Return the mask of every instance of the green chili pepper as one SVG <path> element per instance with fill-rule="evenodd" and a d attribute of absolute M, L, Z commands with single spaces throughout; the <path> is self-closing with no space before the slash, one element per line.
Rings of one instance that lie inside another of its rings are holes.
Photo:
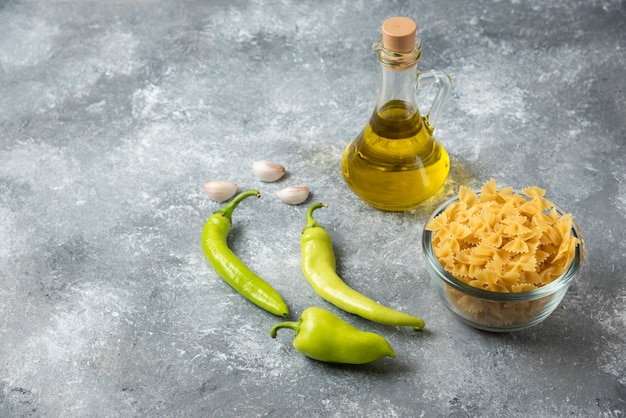
<path fill-rule="evenodd" d="M 246 198 L 252 196 L 261 197 L 258 190 L 246 190 L 237 195 L 229 204 L 212 214 L 204 225 L 202 236 L 202 244 L 204 252 L 210 264 L 217 274 L 222 277 L 225 281 L 246 298 L 260 307 L 276 315 L 284 317 L 288 316 L 288 309 L 282 297 L 274 288 L 248 268 L 228 247 L 227 238 L 232 222 L 232 213 L 239 203 Z"/>
<path fill-rule="evenodd" d="M 411 326 L 416 330 L 421 330 L 425 324 L 422 319 L 393 309 L 380 304 L 351 288 L 337 275 L 335 270 L 336 266 L 331 237 L 323 227 L 319 225 L 313 217 L 313 211 L 328 205 L 321 203 L 314 203 L 308 209 L 306 216 L 306 226 L 301 236 L 302 268 L 304 275 L 318 295 L 330 303 L 348 312 L 355 314 L 372 321 L 384 324 L 398 326 Z"/>
<path fill-rule="evenodd" d="M 293 342 L 294 348 L 305 355 L 316 360 L 333 363 L 358 364 L 365 364 L 386 356 L 395 357 L 395 352 L 387 341 L 380 335 L 370 332 L 363 332 L 323 308 L 312 307 L 305 310 L 302 314 L 299 322 L 284 322 L 274 325 L 270 331 L 271 338 L 275 338 L 279 328 L 290 328 L 296 332 Z"/>

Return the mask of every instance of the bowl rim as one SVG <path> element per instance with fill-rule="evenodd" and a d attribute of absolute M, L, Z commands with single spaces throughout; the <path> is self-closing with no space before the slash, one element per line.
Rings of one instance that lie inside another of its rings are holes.
<path fill-rule="evenodd" d="M 422 247 L 428 263 L 440 279 L 453 288 L 465 294 L 482 299 L 503 302 L 518 302 L 534 300 L 550 295 L 569 285 L 582 265 L 584 257 L 584 240 L 578 224 L 572 218 L 572 234 L 576 238 L 581 242 L 576 246 L 574 258 L 563 274 L 545 286 L 531 290 L 519 292 L 497 292 L 481 289 L 470 285 L 455 277 L 444 268 L 435 255 L 432 244 L 433 231 L 425 229 L 431 221 L 453 203 L 461 199 L 458 194 L 443 203 L 433 212 L 424 225 L 422 236 Z M 568 212 L 563 209 L 551 201 L 554 208 L 561 217 Z M 476 195 L 480 196 L 480 190 L 473 190 Z M 518 190 L 513 190 L 514 193 L 524 194 Z"/>

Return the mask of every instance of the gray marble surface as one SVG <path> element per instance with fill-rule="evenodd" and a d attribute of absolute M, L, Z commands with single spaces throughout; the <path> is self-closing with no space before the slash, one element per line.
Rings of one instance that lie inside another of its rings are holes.
<path fill-rule="evenodd" d="M 240 1 L 47 1 L 3 0 L 0 11 L 0 417 L 281 416 L 463 417 L 467 416 L 624 417 L 626 408 L 626 163 L 626 2 L 617 0 L 529 1 Z M 551 199 L 572 213 L 584 232 L 587 252 L 583 269 L 560 306 L 544 323 L 509 335 L 480 332 L 461 324 L 448 313 L 430 286 L 419 238 L 428 214 L 462 185 L 479 186 L 493 176 L 500 185 L 545 187 Z M 364 126 L 373 108 L 378 82 L 378 65 L 371 50 L 384 18 L 402 14 L 417 19 L 423 46 L 420 68 L 446 70 L 454 80 L 454 89 L 436 132 L 453 159 L 451 176 L 440 193 L 413 211 L 387 214 L 365 206 L 345 187 L 339 168 L 343 148 Z M 307 359 L 293 349 L 289 331 L 272 340 L 267 331 L 278 319 L 242 299 L 211 271 L 200 248 L 200 232 L 207 217 L 221 205 L 206 198 L 204 180 L 227 177 L 245 188 L 259 188 L 264 197 L 245 201 L 236 211 L 229 243 L 242 259 L 283 293 L 294 319 L 308 306 L 323 306 L 357 326 L 386 336 L 398 355 L 360 367 L 329 365 Z M 424 317 L 428 328 L 422 333 L 375 324 L 341 312 L 318 298 L 301 274 L 299 240 L 307 205 L 287 206 L 273 195 L 280 187 L 310 185 L 312 198 L 330 204 L 316 216 L 334 238 L 339 270 L 348 284 L 388 305 Z M 289 174 L 278 183 L 259 183 L 250 171 L 253 160 L 270 159 L 286 166 Z"/>

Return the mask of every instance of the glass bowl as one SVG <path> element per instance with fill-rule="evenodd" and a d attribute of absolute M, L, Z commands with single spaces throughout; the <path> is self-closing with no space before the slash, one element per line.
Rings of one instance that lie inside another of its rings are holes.
<path fill-rule="evenodd" d="M 547 318 L 561 302 L 571 284 L 577 275 L 582 264 L 584 256 L 584 241 L 578 225 L 573 220 L 571 234 L 580 241 L 576 248 L 574 258 L 564 273 L 553 281 L 537 289 L 519 292 L 494 292 L 471 286 L 458 279 L 444 269 L 434 252 L 432 242 L 434 232 L 424 229 L 422 237 L 422 244 L 432 284 L 448 309 L 459 319 L 466 324 L 478 329 L 494 332 L 506 332 L 522 330 L 538 324 Z M 436 209 L 428 220 L 425 225 L 429 224 L 431 220 L 441 213 L 450 205 L 459 200 L 458 196 L 449 200 Z M 555 204 L 554 206 L 560 217 L 567 213 Z"/>

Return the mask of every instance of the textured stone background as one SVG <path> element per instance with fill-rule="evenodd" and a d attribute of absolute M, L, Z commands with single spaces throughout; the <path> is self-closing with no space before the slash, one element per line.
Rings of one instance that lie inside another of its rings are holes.
<path fill-rule="evenodd" d="M 617 0 L 531 1 L 225 1 L 0 1 L 0 416 L 300 416 L 540 416 L 623 417 L 626 406 L 626 230 L 626 125 L 626 2 Z M 419 240 L 427 215 L 462 184 L 476 187 L 492 177 L 501 185 L 546 187 L 549 197 L 572 213 L 586 236 L 587 256 L 583 269 L 558 310 L 540 326 L 504 336 L 476 331 L 458 322 L 447 312 L 430 287 Z M 365 124 L 374 104 L 379 72 L 371 48 L 384 18 L 405 14 L 417 20 L 424 49 L 420 69 L 441 68 L 454 78 L 454 90 L 436 133 L 452 157 L 452 174 L 441 193 L 409 213 L 385 213 L 366 207 L 345 187 L 338 167 L 343 149 Z M 198 238 L 205 219 L 221 205 L 210 201 L 202 191 L 205 179 L 229 178 L 244 188 L 260 188 L 264 197 L 243 202 L 235 213 L 230 242 L 236 252 L 285 296 L 294 318 L 311 305 L 325 306 L 357 326 L 386 336 L 398 356 L 360 367 L 333 366 L 305 359 L 292 348 L 288 330 L 271 340 L 267 331 L 278 320 L 239 297 L 208 268 Z M 339 271 L 350 285 L 391 306 L 424 317 L 429 327 L 422 333 L 374 324 L 338 311 L 317 297 L 301 275 L 299 242 L 306 206 L 286 206 L 274 196 L 275 189 L 303 183 L 312 187 L 312 198 L 330 204 L 316 216 L 334 237 Z M 284 164 L 290 173 L 277 184 L 262 184 L 253 177 L 251 163 L 264 158 Z"/>

